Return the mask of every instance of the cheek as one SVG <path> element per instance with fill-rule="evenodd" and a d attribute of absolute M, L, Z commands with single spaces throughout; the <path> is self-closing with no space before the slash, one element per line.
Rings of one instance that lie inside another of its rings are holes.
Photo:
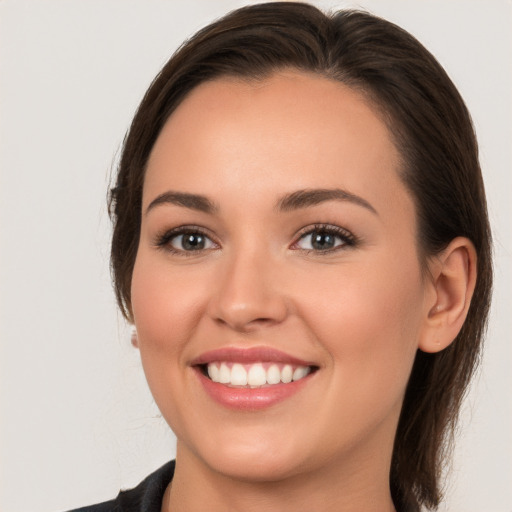
<path fill-rule="evenodd" d="M 312 288 L 315 292 L 309 295 L 309 302 L 304 304 L 304 317 L 330 359 L 331 384 L 326 390 L 326 400 L 318 404 L 317 415 L 326 419 L 326 423 L 337 427 L 330 431 L 332 445 L 339 442 L 339 429 L 342 424 L 356 440 L 388 417 L 398 418 L 399 413 L 417 348 L 418 335 L 421 327 L 422 287 L 419 274 L 415 266 L 390 264 L 381 266 L 370 266 L 353 273 L 348 271 L 337 277 L 333 274 L 327 286 Z M 350 425 L 346 418 L 351 418 Z"/>
<path fill-rule="evenodd" d="M 329 353 L 334 365 L 338 365 L 345 372 L 353 372 L 352 378 L 368 377 L 368 381 L 374 380 L 373 376 L 392 380 L 398 378 L 403 383 L 407 378 L 416 350 L 422 322 L 423 300 L 423 288 L 419 267 L 414 257 L 398 259 L 384 257 L 359 265 L 351 265 L 344 268 L 327 270 L 323 279 L 316 279 L 308 294 L 302 293 L 308 300 L 303 302 L 303 314 Z"/>
<path fill-rule="evenodd" d="M 198 322 L 200 305 L 204 300 L 204 288 L 198 287 L 196 283 L 186 278 L 185 273 L 177 271 L 170 271 L 169 267 L 141 250 L 137 257 L 132 278 L 131 294 L 134 319 L 139 339 L 139 346 L 143 359 L 149 351 L 157 356 L 171 357 L 178 353 L 186 342 L 190 332 Z"/>
<path fill-rule="evenodd" d="M 182 419 L 194 414 L 180 398 L 187 396 L 186 382 L 182 376 L 187 357 L 187 345 L 198 324 L 200 304 L 204 303 L 204 288 L 196 286 L 179 271 L 170 271 L 169 266 L 141 250 L 137 256 L 133 274 L 131 290 L 133 315 L 139 341 L 138 346 L 145 375 L 153 396 L 162 413 L 175 433 L 183 433 Z"/>

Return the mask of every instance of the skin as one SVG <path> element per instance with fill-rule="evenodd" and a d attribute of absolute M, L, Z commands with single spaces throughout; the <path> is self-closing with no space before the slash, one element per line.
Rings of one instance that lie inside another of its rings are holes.
<path fill-rule="evenodd" d="M 430 267 L 432 278 L 426 278 L 418 259 L 414 202 L 398 175 L 400 157 L 382 120 L 358 92 L 325 78 L 289 71 L 252 83 L 226 78 L 203 84 L 193 90 L 168 120 L 152 151 L 144 184 L 141 235 L 132 281 L 132 309 L 143 366 L 155 401 L 178 438 L 176 476 L 167 490 L 162 510 L 185 511 L 267 510 L 394 511 L 388 484 L 392 447 L 403 396 L 417 349 L 440 351 L 453 339 L 467 311 L 475 258 L 467 241 L 454 242 Z M 190 361 L 207 351 L 224 347 L 250 347 L 269 346 L 314 363 L 319 369 L 297 394 L 260 412 L 231 410 L 216 403 L 204 391 Z M 355 201 L 333 199 L 284 212 L 275 206 L 286 194 L 308 189 L 342 189 L 368 202 L 367 207 Z M 326 251 L 312 249 L 310 236 L 304 232 L 316 224 L 338 226 L 357 240 L 352 244 L 336 238 L 336 248 Z M 159 236 L 182 225 L 200 227 L 208 237 L 205 250 L 185 252 L 178 237 L 159 247 Z M 169 191 L 205 195 L 217 208 L 212 213 L 164 201 L 147 209 L 156 198 Z M 457 287 L 445 268 L 460 278 Z"/>

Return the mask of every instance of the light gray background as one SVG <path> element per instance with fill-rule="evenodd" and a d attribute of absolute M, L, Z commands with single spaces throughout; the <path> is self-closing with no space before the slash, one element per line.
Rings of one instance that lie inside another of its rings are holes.
<path fill-rule="evenodd" d="M 0 509 L 4 512 L 51 512 L 112 498 L 121 487 L 131 486 L 174 454 L 174 439 L 148 393 L 136 350 L 129 345 L 129 331 L 117 313 L 109 280 L 108 257 L 109 225 L 105 204 L 109 172 L 133 112 L 154 75 L 183 40 L 211 20 L 248 1 L 84 0 L 0 0 L 0 307 L 0 433 Z M 392 20 L 413 33 L 434 53 L 457 84 L 472 113 L 479 138 L 496 248 L 496 290 L 491 324 L 482 370 L 467 400 L 443 510 L 454 512 L 510 512 L 512 508 L 512 408 L 511 279 L 512 239 L 511 205 L 512 179 L 512 2 L 504 0 L 413 1 L 371 0 L 355 2 L 315 1 L 321 8 L 360 6 Z"/>

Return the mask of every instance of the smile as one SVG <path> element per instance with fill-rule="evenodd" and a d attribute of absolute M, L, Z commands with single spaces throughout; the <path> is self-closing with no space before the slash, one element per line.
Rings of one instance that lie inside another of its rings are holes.
<path fill-rule="evenodd" d="M 266 363 L 260 362 L 252 364 L 246 364 L 226 362 L 215 362 L 207 365 L 206 370 L 208 377 L 214 382 L 236 387 L 245 387 L 252 388 L 276 385 L 282 383 L 287 384 L 293 381 L 299 380 L 307 376 L 311 371 L 311 367 L 307 366 L 294 366 L 290 364 L 274 363 Z"/>
<path fill-rule="evenodd" d="M 231 409 L 246 410 L 258 410 L 271 406 L 292 396 L 301 390 L 311 379 L 319 368 L 319 366 L 268 347 L 256 347 L 244 349 L 227 347 L 223 349 L 211 351 L 195 359 L 191 365 L 195 370 L 207 395 L 220 405 Z"/>

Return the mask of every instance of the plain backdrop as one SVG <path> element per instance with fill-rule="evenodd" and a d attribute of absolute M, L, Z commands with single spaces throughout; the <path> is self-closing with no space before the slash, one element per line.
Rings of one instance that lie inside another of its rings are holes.
<path fill-rule="evenodd" d="M 208 22 L 247 1 L 85 0 L 0 0 L 0 385 L 0 509 L 4 512 L 54 512 L 115 497 L 120 487 L 133 486 L 154 469 L 174 456 L 174 437 L 159 414 L 146 387 L 137 351 L 129 344 L 129 330 L 117 312 L 111 287 L 108 260 L 110 228 L 105 203 L 110 173 L 124 135 L 139 100 L 155 74 L 182 41 Z M 471 110 L 481 146 L 481 157 L 495 239 L 496 287 L 490 328 L 481 371 L 465 403 L 452 469 L 447 478 L 447 499 L 441 510 L 453 512 L 510 512 L 512 508 L 512 347 L 511 338 L 512 324 L 512 216 L 512 2 L 504 0 L 371 0 L 358 2 L 314 1 L 323 8 L 360 7 L 381 15 L 409 30 L 432 51 L 453 78 Z"/>

